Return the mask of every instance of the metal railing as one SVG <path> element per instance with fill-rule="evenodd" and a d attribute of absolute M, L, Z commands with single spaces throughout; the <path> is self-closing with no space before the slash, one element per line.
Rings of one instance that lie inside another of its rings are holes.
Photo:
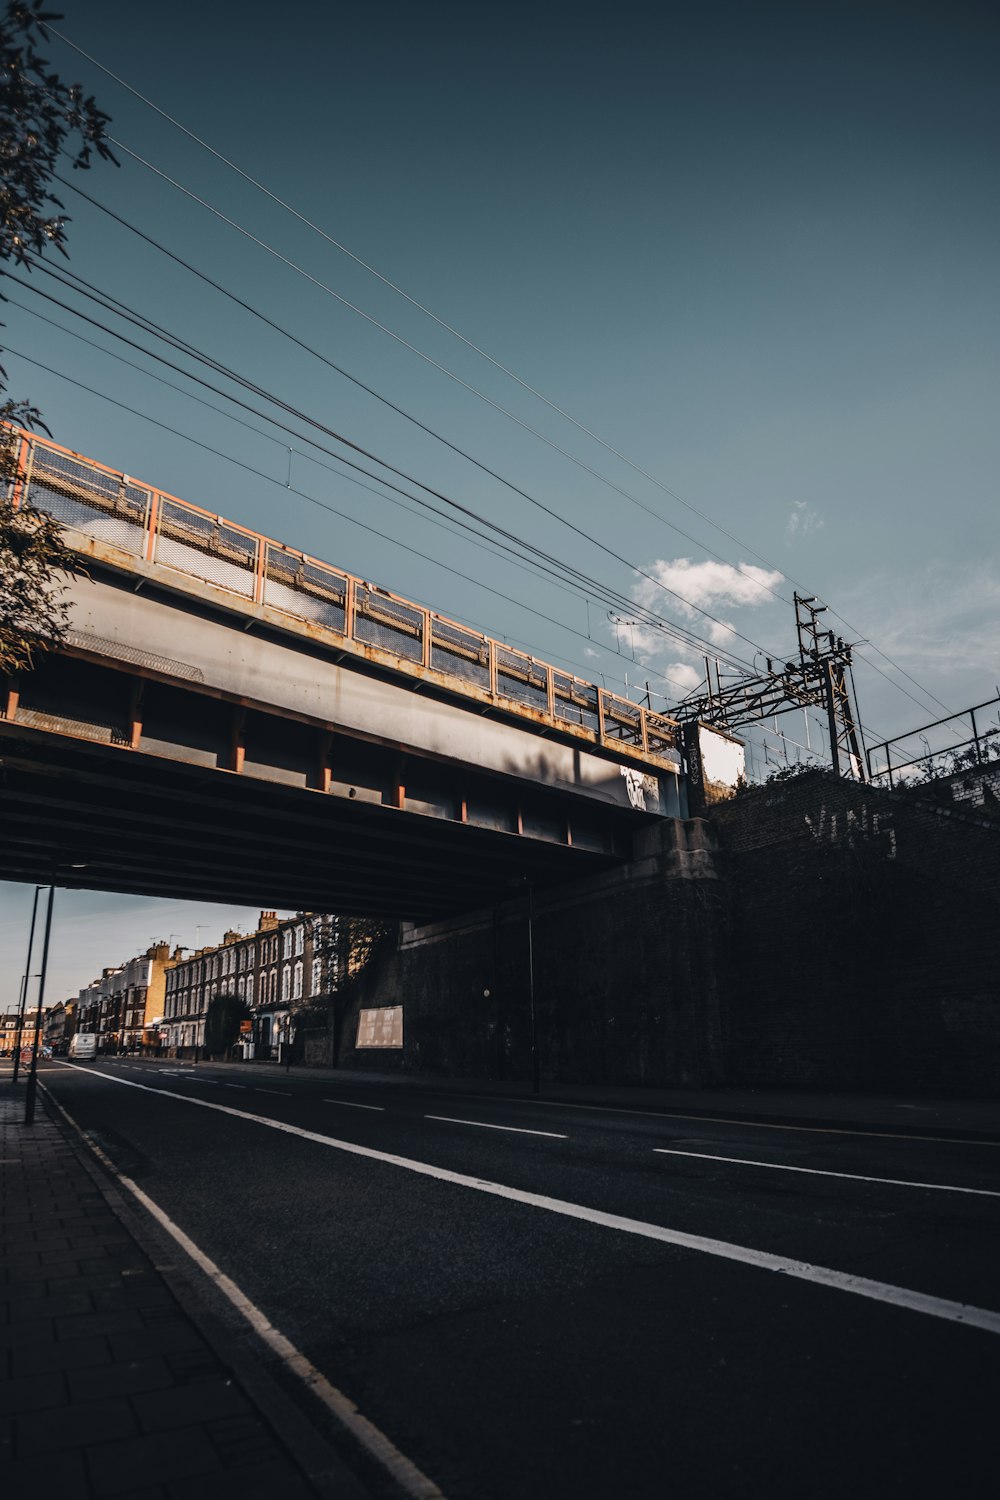
<path fill-rule="evenodd" d="M 488 700 L 505 711 L 590 740 L 633 758 L 679 769 L 679 725 L 669 718 L 255 532 L 30 433 L 19 431 L 18 476 L 13 486 L 15 505 L 25 504 L 49 513 L 60 523 L 132 557 L 201 580 L 242 600 L 330 633 L 410 676 L 432 676 L 451 691 Z"/>
<path fill-rule="evenodd" d="M 891 788 L 895 777 L 907 782 L 914 778 L 905 774 L 916 766 L 922 779 L 929 779 L 950 774 L 1000 758 L 1000 696 L 870 747 L 868 753 L 869 772 L 872 782 L 886 778 Z M 965 738 L 954 738 L 964 732 Z"/>

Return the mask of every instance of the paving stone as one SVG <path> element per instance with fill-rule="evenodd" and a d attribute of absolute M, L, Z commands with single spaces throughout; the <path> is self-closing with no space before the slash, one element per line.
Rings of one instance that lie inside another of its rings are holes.
<path fill-rule="evenodd" d="M 4 1500 L 51 1500 L 91 1500 L 92 1492 L 83 1455 L 80 1451 L 51 1453 L 45 1457 L 44 1470 L 36 1458 L 14 1462 L 6 1470 L 3 1477 Z"/>
<path fill-rule="evenodd" d="M 55 1322 L 56 1336 L 62 1339 L 68 1339 L 90 1336 L 97 1334 L 114 1334 L 140 1330 L 144 1327 L 139 1313 L 134 1311 L 100 1312 L 95 1310 L 79 1316 L 57 1318 Z"/>
<path fill-rule="evenodd" d="M 20 1376 L 0 1383 L 0 1409 L 6 1414 L 15 1414 L 35 1411 L 66 1404 L 67 1388 L 63 1375 L 59 1371 Z"/>
<path fill-rule="evenodd" d="M 213 1476 L 206 1476 L 169 1486 L 167 1493 L 170 1500 L 315 1500 L 315 1490 L 292 1469 L 287 1461 L 278 1460 L 273 1463 L 235 1469 Z"/>
<path fill-rule="evenodd" d="M 25 1375 L 57 1370 L 93 1370 L 108 1363 L 111 1357 L 110 1349 L 106 1338 L 96 1336 L 91 1338 L 57 1341 L 18 1349 L 11 1352 L 12 1370 L 13 1375 Z"/>
<path fill-rule="evenodd" d="M 174 1377 L 165 1361 L 158 1357 L 124 1363 L 118 1363 L 99 1369 L 75 1370 L 68 1374 L 68 1386 L 71 1399 L 75 1401 L 121 1395 L 128 1396 L 159 1390 L 174 1384 Z"/>
<path fill-rule="evenodd" d="M 153 1327 L 142 1326 L 132 1329 L 112 1332 L 109 1336 L 112 1357 L 117 1360 L 129 1360 L 141 1357 L 146 1354 L 171 1354 L 206 1349 L 206 1344 L 191 1323 L 184 1321 Z"/>
<path fill-rule="evenodd" d="M 45 1294 L 37 1297 L 25 1298 L 11 1304 L 9 1310 L 9 1320 L 12 1325 L 26 1320 L 63 1318 L 90 1312 L 93 1306 L 90 1296 L 87 1292 L 72 1293 L 65 1292 L 53 1295 Z"/>
<path fill-rule="evenodd" d="M 133 1404 L 143 1430 L 149 1432 L 160 1432 L 194 1423 L 210 1423 L 213 1419 L 244 1413 L 250 1410 L 246 1397 L 234 1384 L 220 1383 L 201 1383 L 137 1397 Z"/>
<path fill-rule="evenodd" d="M 130 1437 L 136 1433 L 136 1422 L 128 1402 L 123 1399 L 107 1399 L 100 1401 L 62 1405 L 56 1418 L 52 1411 L 29 1414 L 18 1420 L 16 1443 L 18 1457 L 77 1447 L 104 1440 Z"/>
<path fill-rule="evenodd" d="M 179 1493 L 186 1492 L 188 1482 L 193 1476 L 219 1474 L 219 1460 L 203 1431 L 192 1427 L 183 1434 L 183 1440 L 174 1437 L 167 1442 L 161 1436 L 151 1435 L 93 1446 L 86 1450 L 86 1459 L 96 1494 L 100 1496 L 120 1494 L 149 1484 L 151 1478 L 164 1484 L 184 1480 Z"/>
<path fill-rule="evenodd" d="M 54 1341 L 56 1336 L 56 1330 L 54 1322 L 40 1319 L 36 1322 L 26 1321 L 18 1324 L 0 1323 L 0 1348 L 14 1348 Z"/>

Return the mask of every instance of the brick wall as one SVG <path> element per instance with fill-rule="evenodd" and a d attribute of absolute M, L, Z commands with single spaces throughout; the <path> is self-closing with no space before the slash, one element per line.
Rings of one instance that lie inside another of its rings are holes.
<path fill-rule="evenodd" d="M 736 1085 L 977 1095 L 994 1092 L 1000 1073 L 1000 821 L 921 793 L 881 791 L 813 772 L 752 790 L 713 811 L 709 821 L 667 822 L 650 831 L 629 866 L 534 898 L 534 972 L 539 1051 L 543 1079 L 644 1085 Z M 350 1066 L 524 1080 L 530 1076 L 527 902 L 522 898 L 462 920 L 406 933 L 356 985 L 344 1023 L 339 1059 Z M 353 1049 L 360 1006 L 404 1004 L 404 1049 L 399 1053 Z"/>
<path fill-rule="evenodd" d="M 720 861 L 731 900 L 730 942 L 735 966 L 723 1018 L 728 1077 L 731 1083 L 972 1094 L 993 1092 L 1000 1076 L 1000 825 L 913 792 L 887 793 L 815 772 L 750 791 L 715 813 L 722 849 Z"/>
<path fill-rule="evenodd" d="M 543 1077 L 568 1081 L 708 1084 L 722 1078 L 720 941 L 724 904 L 705 824 L 665 822 L 650 835 L 646 849 L 625 869 L 533 897 L 532 939 L 539 1058 Z M 485 913 L 405 934 L 399 948 L 380 959 L 358 988 L 345 1021 L 341 1060 L 354 1066 L 516 1079 L 530 1077 L 530 1045 L 527 899 L 523 897 Z M 404 1004 L 404 1048 L 402 1053 L 353 1049 L 360 1006 Z"/>

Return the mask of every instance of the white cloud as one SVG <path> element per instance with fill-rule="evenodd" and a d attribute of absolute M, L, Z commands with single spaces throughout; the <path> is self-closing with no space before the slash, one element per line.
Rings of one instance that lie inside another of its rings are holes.
<path fill-rule="evenodd" d="M 805 501 L 794 502 L 786 523 L 786 537 L 790 540 L 796 540 L 824 527 L 825 523 L 819 512 L 809 508 Z"/>
<path fill-rule="evenodd" d="M 648 607 L 663 608 L 666 604 L 662 588 L 679 597 L 670 600 L 668 606 L 687 618 L 694 618 L 704 611 L 726 606 L 743 606 L 754 607 L 771 602 L 773 590 L 784 580 L 781 573 L 741 562 L 737 566 L 713 561 L 693 562 L 687 558 L 655 561 L 646 571 L 652 577 L 639 579 L 634 590 L 637 600 Z"/>
<path fill-rule="evenodd" d="M 584 647 L 584 656 L 591 659 L 599 659 L 600 654 L 597 650 L 590 646 Z"/>
<path fill-rule="evenodd" d="M 703 674 L 698 672 L 695 668 L 683 662 L 676 661 L 668 664 L 664 674 L 669 681 L 669 689 L 685 694 L 698 687 L 703 680 Z"/>

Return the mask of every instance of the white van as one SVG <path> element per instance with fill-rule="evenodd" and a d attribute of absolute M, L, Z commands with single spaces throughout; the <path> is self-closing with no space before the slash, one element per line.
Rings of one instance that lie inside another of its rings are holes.
<path fill-rule="evenodd" d="M 77 1033 L 71 1039 L 69 1046 L 69 1058 L 79 1060 L 93 1060 L 97 1053 L 97 1038 L 95 1033 Z"/>

